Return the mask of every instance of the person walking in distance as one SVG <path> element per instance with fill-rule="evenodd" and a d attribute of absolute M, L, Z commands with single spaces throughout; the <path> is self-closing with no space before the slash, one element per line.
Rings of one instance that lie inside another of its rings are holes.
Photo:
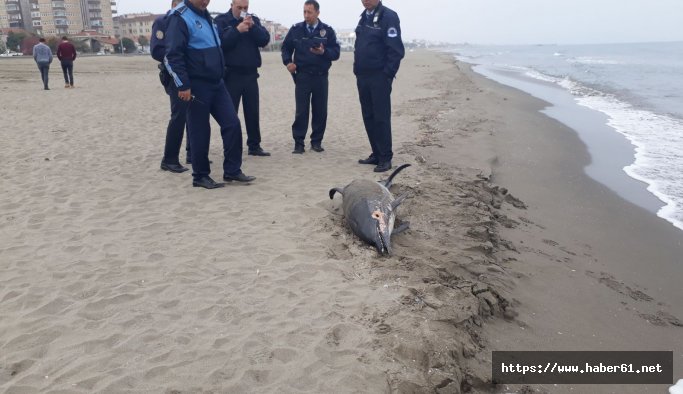
<path fill-rule="evenodd" d="M 51 64 L 53 60 L 53 55 L 51 49 L 46 44 L 46 39 L 41 37 L 38 44 L 33 47 L 33 58 L 36 63 L 41 74 L 41 78 L 44 86 L 44 90 L 49 90 L 49 69 Z"/>
<path fill-rule="evenodd" d="M 60 61 L 62 70 L 64 75 L 65 84 L 65 88 L 74 88 L 74 81 L 73 72 L 74 62 L 77 56 L 77 52 L 75 46 L 70 42 L 66 36 L 64 36 L 57 50 L 57 56 Z"/>

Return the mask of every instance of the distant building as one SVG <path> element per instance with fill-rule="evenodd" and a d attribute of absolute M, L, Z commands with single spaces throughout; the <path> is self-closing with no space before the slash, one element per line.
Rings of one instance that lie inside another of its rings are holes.
<path fill-rule="evenodd" d="M 109 0 L 0 0 L 0 28 L 21 28 L 41 36 L 55 36 L 76 34 L 84 30 L 94 30 L 101 34 L 114 35 L 112 17 L 116 12 L 116 2 Z"/>
<path fill-rule="evenodd" d="M 144 36 L 149 41 L 151 38 L 152 30 L 152 26 L 157 17 L 161 16 L 160 14 L 142 13 L 132 14 L 121 15 L 114 18 L 114 36 L 121 38 L 129 38 L 137 43 L 140 36 Z"/>
<path fill-rule="evenodd" d="M 95 30 L 85 30 L 71 36 L 72 41 L 83 41 L 94 53 L 103 52 L 107 53 L 110 52 L 114 53 L 114 46 L 119 44 L 119 40 L 108 35 L 100 33 Z"/>
<path fill-rule="evenodd" d="M 22 13 L 22 8 L 20 0 L 0 0 L 0 29 L 14 28 L 18 28 L 22 29 L 25 28 L 24 16 Z"/>
<path fill-rule="evenodd" d="M 110 36 L 114 34 L 114 28 L 113 17 L 116 13 L 115 9 L 116 5 L 116 2 L 111 0 L 80 0 L 81 6 L 80 6 L 82 17 L 84 30 L 94 30 L 101 34 Z M 53 5 L 56 1 L 52 0 Z"/>

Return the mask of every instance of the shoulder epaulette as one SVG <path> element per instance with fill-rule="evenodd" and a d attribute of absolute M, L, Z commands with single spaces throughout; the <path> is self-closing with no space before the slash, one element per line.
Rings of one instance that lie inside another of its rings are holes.
<path fill-rule="evenodd" d="M 186 5 L 182 5 L 182 6 L 176 9 L 175 12 L 179 14 L 183 14 L 188 8 Z"/>

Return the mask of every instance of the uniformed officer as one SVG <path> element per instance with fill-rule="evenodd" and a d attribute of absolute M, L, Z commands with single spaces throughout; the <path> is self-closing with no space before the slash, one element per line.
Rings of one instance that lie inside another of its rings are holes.
<path fill-rule="evenodd" d="M 177 90 L 171 78 L 163 64 L 166 51 L 165 42 L 165 37 L 170 11 L 164 15 L 157 18 L 153 24 L 150 46 L 152 57 L 159 62 L 160 78 L 166 92 L 170 98 L 171 116 L 167 127 L 164 154 L 161 164 L 161 169 L 167 171 L 178 173 L 188 171 L 188 169 L 180 164 L 179 155 L 183 138 L 186 128 L 186 120 L 187 102 L 183 101 L 178 97 Z M 186 143 L 186 153 L 187 163 L 191 162 L 189 134 Z M 183 0 L 173 0 L 171 9 L 175 8 Z"/>
<path fill-rule="evenodd" d="M 210 178 L 210 167 L 208 156 L 210 137 L 210 114 L 220 126 L 224 152 L 223 177 L 226 181 L 250 182 L 256 178 L 244 174 L 241 169 L 242 159 L 242 146 L 241 125 L 229 95 L 222 80 L 224 68 L 224 63 L 218 32 L 207 9 L 210 0 L 187 0 L 182 4 L 176 6 L 169 18 L 166 40 L 166 48 L 165 65 L 177 88 L 179 98 L 188 103 L 187 120 L 192 150 L 193 186 L 212 189 L 224 186 Z"/>
<path fill-rule="evenodd" d="M 248 14 L 249 0 L 233 0 L 230 11 L 217 17 L 216 21 L 222 40 L 222 46 L 226 64 L 224 79 L 234 104 L 235 111 L 239 110 L 240 100 L 242 101 L 247 137 L 248 154 L 256 156 L 271 156 L 261 148 L 261 136 L 259 114 L 259 100 L 258 69 L 263 64 L 259 48 L 265 47 L 270 42 L 270 35 L 255 15 Z"/>
<path fill-rule="evenodd" d="M 356 36 L 354 56 L 354 73 L 357 78 L 357 84 L 363 119 L 371 147 L 373 153 L 366 159 L 359 160 L 359 163 L 376 165 L 374 172 L 384 172 L 390 170 L 392 157 L 391 106 L 390 96 L 392 89 L 392 84 L 405 52 L 401 36 L 400 22 L 397 13 L 383 5 L 380 0 L 362 0 L 365 10 L 361 16 L 356 31 Z"/>
<path fill-rule="evenodd" d="M 295 145 L 293 153 L 300 154 L 305 152 L 304 144 L 309 122 L 309 109 L 312 109 L 312 122 L 311 149 L 317 152 L 323 152 L 322 142 L 326 128 L 328 100 L 328 73 L 333 61 L 339 60 L 340 54 L 340 46 L 337 41 L 336 34 L 332 28 L 319 20 L 320 8 L 319 3 L 315 0 L 309 0 L 304 2 L 304 22 L 297 23 L 290 29 L 283 43 L 282 50 L 282 59 L 289 72 L 293 74 L 296 86 L 295 91 L 296 111 L 295 120 L 292 126 L 292 131 Z"/>

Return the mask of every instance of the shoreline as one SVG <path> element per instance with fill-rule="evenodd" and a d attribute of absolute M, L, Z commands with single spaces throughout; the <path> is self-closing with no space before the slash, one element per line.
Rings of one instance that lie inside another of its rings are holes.
<path fill-rule="evenodd" d="M 665 219 L 675 226 L 674 221 L 658 214 L 667 207 L 666 199 L 650 189 L 653 181 L 644 179 L 628 172 L 628 168 L 635 166 L 638 147 L 623 134 L 609 125 L 609 118 L 602 112 L 580 105 L 570 93 L 554 84 L 547 84 L 541 81 L 513 72 L 474 64 L 473 70 L 480 74 L 497 82 L 523 91 L 550 104 L 540 112 L 559 121 L 576 132 L 590 152 L 590 162 L 585 168 L 586 174 L 614 191 L 623 198 L 652 212 L 656 215 Z"/>

